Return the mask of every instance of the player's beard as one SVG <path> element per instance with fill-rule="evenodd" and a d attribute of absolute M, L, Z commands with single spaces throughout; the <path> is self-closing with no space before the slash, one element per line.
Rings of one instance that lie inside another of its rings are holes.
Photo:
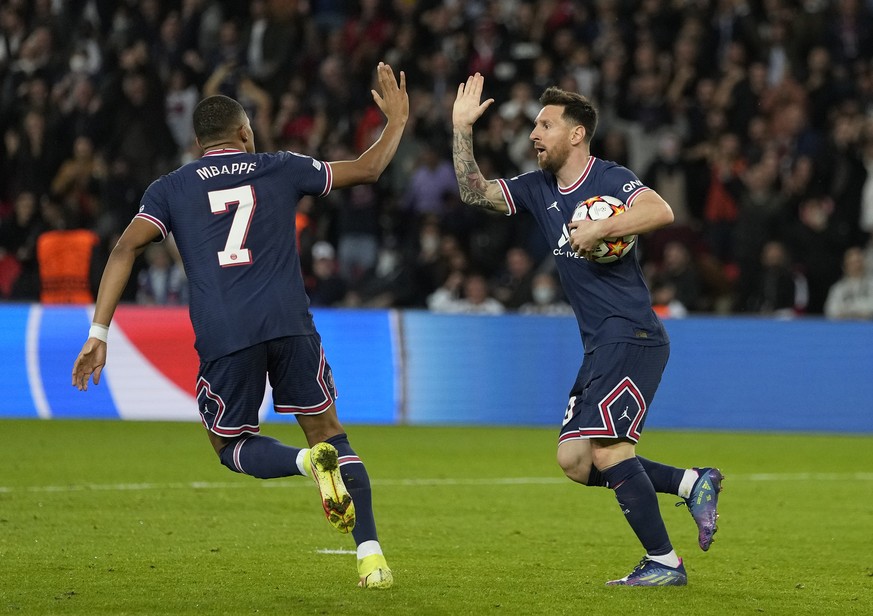
<path fill-rule="evenodd" d="M 542 151 L 537 157 L 537 161 L 539 166 L 542 170 L 547 171 L 555 175 L 565 165 L 570 153 L 569 145 L 563 143 L 563 146 L 555 146 L 551 149 Z"/>

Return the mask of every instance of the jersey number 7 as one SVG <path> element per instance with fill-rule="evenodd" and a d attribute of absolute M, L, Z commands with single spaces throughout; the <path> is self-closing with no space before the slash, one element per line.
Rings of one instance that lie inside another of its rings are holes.
<path fill-rule="evenodd" d="M 229 212 L 232 206 L 236 206 L 226 244 L 223 250 L 217 253 L 220 266 L 224 267 L 240 265 L 246 265 L 252 263 L 251 251 L 243 246 L 245 242 L 256 204 L 254 190 L 251 184 L 235 188 L 212 191 L 208 192 L 210 207 L 213 214 L 225 214 Z"/>

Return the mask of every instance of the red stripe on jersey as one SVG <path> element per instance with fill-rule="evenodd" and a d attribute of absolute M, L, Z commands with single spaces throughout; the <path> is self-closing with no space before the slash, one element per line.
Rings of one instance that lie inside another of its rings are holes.
<path fill-rule="evenodd" d="M 165 226 L 160 220 L 155 217 L 145 213 L 141 212 L 136 214 L 135 218 L 140 218 L 149 222 L 157 226 L 162 234 L 163 238 L 166 238 L 168 234 L 167 230 Z"/>
<path fill-rule="evenodd" d="M 332 169 L 329 163 L 325 162 L 324 164 L 326 169 L 326 181 L 325 188 L 321 195 L 322 197 L 328 195 L 332 188 Z"/>
<path fill-rule="evenodd" d="M 644 186 L 639 188 L 630 195 L 626 202 L 628 206 L 632 205 L 633 201 L 641 194 L 652 189 Z"/>
<path fill-rule="evenodd" d="M 505 180 L 503 179 L 497 179 L 498 182 L 502 191 L 509 210 L 506 215 L 509 216 L 513 215 L 517 213 L 517 209 L 514 203 L 511 193 Z"/>
<path fill-rule="evenodd" d="M 594 156 L 589 156 L 589 160 L 587 165 L 581 176 L 569 187 L 565 188 L 558 186 L 559 193 L 564 194 L 568 194 L 576 190 L 587 178 L 593 166 L 596 159 Z"/>
<path fill-rule="evenodd" d="M 243 150 L 232 148 L 223 148 L 221 149 L 213 150 L 203 154 L 203 157 L 210 156 L 227 154 L 231 154 L 244 153 Z"/>

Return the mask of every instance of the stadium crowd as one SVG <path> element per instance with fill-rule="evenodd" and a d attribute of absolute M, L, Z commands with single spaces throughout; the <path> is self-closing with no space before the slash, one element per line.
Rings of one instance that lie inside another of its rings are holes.
<path fill-rule="evenodd" d="M 203 96 L 221 92 L 239 100 L 249 112 L 259 151 L 285 149 L 327 160 L 353 159 L 382 131 L 383 117 L 370 96 L 375 66 L 382 59 L 408 76 L 411 117 L 396 158 L 378 184 L 339 191 L 299 203 L 297 238 L 310 297 L 315 306 L 417 307 L 456 312 L 564 314 L 568 309 L 554 280 L 552 250 L 520 216 L 506 221 L 461 203 L 451 161 L 451 110 L 458 84 L 476 70 L 484 75 L 494 104 L 475 139 L 476 155 L 485 177 L 508 177 L 537 168 L 529 136 L 541 92 L 550 84 L 583 93 L 596 103 L 602 116 L 592 146 L 593 155 L 627 165 L 671 204 L 676 223 L 640 240 L 639 252 L 657 312 L 668 318 L 691 313 L 743 313 L 873 319 L 873 2 L 861 0 L 287 0 L 4 0 L 0 15 L 0 298 L 13 301 L 90 302 L 109 251 L 138 208 L 140 196 L 153 179 L 198 156 L 191 124 L 192 109 Z M 171 241 L 146 251 L 124 300 L 168 305 L 187 301 L 186 282 Z"/>

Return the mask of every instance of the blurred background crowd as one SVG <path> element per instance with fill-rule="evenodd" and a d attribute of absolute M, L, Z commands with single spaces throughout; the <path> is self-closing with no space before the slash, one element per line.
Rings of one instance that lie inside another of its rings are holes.
<path fill-rule="evenodd" d="M 556 277 L 550 247 L 528 216 L 501 217 L 461 204 L 451 160 L 451 111 L 458 84 L 476 70 L 486 76 L 486 96 L 497 100 L 474 130 L 476 156 L 486 178 L 508 177 L 537 168 L 529 138 L 541 91 L 552 84 L 587 95 L 602 114 L 591 153 L 627 166 L 673 206 L 674 225 L 641 238 L 638 250 L 657 312 L 668 318 L 692 313 L 794 315 L 873 319 L 873 2 L 867 0 L 207 0 L 2 0 L 0 17 L 0 297 L 8 301 L 91 302 L 109 251 L 138 208 L 143 190 L 157 177 L 198 156 L 191 124 L 191 111 L 202 97 L 220 92 L 237 98 L 250 114 L 259 151 L 285 149 L 327 160 L 353 159 L 379 135 L 384 121 L 369 92 L 380 60 L 407 74 L 411 113 L 401 148 L 380 182 L 300 202 L 296 232 L 307 288 L 314 306 L 410 307 L 452 312 L 568 314 Z M 185 304 L 187 282 L 171 241 L 150 247 L 139 263 L 123 300 L 148 304 Z"/>

